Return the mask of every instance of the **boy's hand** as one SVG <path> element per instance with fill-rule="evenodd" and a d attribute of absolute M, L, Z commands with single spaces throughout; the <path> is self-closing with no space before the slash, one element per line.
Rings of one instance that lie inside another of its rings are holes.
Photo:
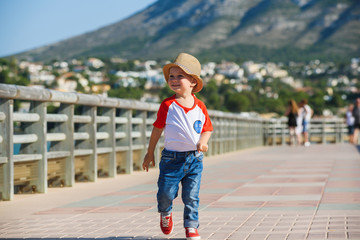
<path fill-rule="evenodd" d="M 208 144 L 204 144 L 200 142 L 197 144 L 197 151 L 200 152 L 207 152 L 208 148 Z"/>
<path fill-rule="evenodd" d="M 155 159 L 154 154 L 151 154 L 147 153 L 144 158 L 143 164 L 142 165 L 143 169 L 147 171 L 148 173 L 149 166 L 151 162 L 153 167 L 154 165 L 155 167 Z"/>
<path fill-rule="evenodd" d="M 200 139 L 198 143 L 197 144 L 197 151 L 200 152 L 207 152 L 208 148 L 208 142 L 210 138 L 211 134 L 210 130 L 205 132 L 201 133 Z"/>

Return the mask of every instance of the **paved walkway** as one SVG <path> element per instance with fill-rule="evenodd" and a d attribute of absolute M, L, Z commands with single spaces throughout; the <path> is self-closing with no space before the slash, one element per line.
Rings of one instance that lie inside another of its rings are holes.
<path fill-rule="evenodd" d="M 348 144 L 338 145 L 313 145 L 309 147 L 266 147 L 247 150 L 206 158 L 201 190 L 200 225 L 199 231 L 203 239 L 213 240 L 272 239 L 280 240 L 285 239 L 360 239 L 360 156 L 356 147 Z M 9 202 L 0 202 L 0 238 L 91 239 L 100 238 L 110 240 L 185 239 L 182 223 L 182 204 L 180 199 L 176 199 L 174 212 L 175 230 L 170 237 L 163 235 L 159 227 L 159 218 L 156 208 L 156 185 L 158 170 L 153 169 L 148 172 L 136 172 L 130 175 L 120 175 L 113 179 L 100 179 L 95 183 L 77 183 L 75 187 L 51 189 L 45 194 L 16 195 L 14 200 Z"/>

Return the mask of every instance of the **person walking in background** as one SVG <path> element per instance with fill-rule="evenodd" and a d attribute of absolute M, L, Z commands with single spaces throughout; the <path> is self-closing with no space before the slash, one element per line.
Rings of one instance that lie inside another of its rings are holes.
<path fill-rule="evenodd" d="M 158 191 L 157 195 L 158 211 L 160 214 L 160 227 L 163 233 L 167 235 L 171 233 L 174 225 L 172 215 L 172 210 L 173 200 L 177 197 L 180 182 L 182 186 L 182 198 L 184 205 L 183 223 L 187 240 L 200 240 L 200 236 L 198 232 L 199 222 L 198 214 L 200 185 L 203 166 L 203 152 L 208 151 L 208 142 L 210 138 L 213 127 L 204 103 L 195 97 L 194 93 L 199 92 L 203 86 L 203 81 L 200 77 L 201 67 L 200 63 L 194 56 L 184 53 L 180 53 L 173 63 L 166 64 L 163 68 L 164 77 L 170 88 L 176 94 L 166 99 L 161 103 L 150 139 L 148 149 L 143 162 L 143 169 L 147 171 L 151 162 L 155 166 L 154 153 L 155 147 L 163 131 L 164 131 L 164 148 L 159 166 Z"/>
<path fill-rule="evenodd" d="M 285 114 L 288 118 L 288 120 L 287 124 L 289 129 L 290 137 L 290 145 L 296 144 L 297 140 L 296 138 L 296 134 L 295 130 L 298 125 L 297 124 L 297 120 L 299 109 L 296 103 L 292 98 L 291 100 L 289 100 L 287 109 L 286 110 Z"/>
<path fill-rule="evenodd" d="M 353 143 L 356 144 L 358 143 L 358 138 L 360 126 L 360 98 L 357 98 L 356 101 L 355 106 L 353 110 L 354 124 L 354 128 Z"/>
<path fill-rule="evenodd" d="M 303 143 L 302 135 L 303 131 L 303 118 L 304 116 L 303 111 L 304 111 L 302 107 L 300 107 L 300 103 L 297 104 L 298 108 L 298 112 L 296 120 L 297 124 L 297 127 L 295 128 L 295 132 L 297 140 L 297 144 L 299 145 L 302 145 Z"/>
<path fill-rule="evenodd" d="M 348 106 L 348 108 L 346 114 L 346 122 L 348 130 L 349 142 L 350 143 L 354 143 L 354 125 L 355 119 L 353 115 L 354 105 L 355 104 L 350 103 Z"/>
<path fill-rule="evenodd" d="M 310 146 L 309 135 L 309 126 L 311 118 L 313 114 L 313 111 L 309 105 L 307 99 L 303 99 L 300 103 L 300 106 L 302 109 L 303 120 L 302 123 L 303 128 L 302 131 L 304 143 L 304 146 Z"/>

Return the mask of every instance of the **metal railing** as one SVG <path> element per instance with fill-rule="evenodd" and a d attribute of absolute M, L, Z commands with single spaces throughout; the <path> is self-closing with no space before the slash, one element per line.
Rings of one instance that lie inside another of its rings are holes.
<path fill-rule="evenodd" d="M 144 103 L 139 101 L 104 97 L 96 95 L 89 95 L 77 93 L 66 93 L 52 90 L 4 84 L 0 84 L 0 186 L 1 200 L 12 200 L 14 193 L 29 192 L 46 193 L 49 186 L 72 186 L 78 181 L 96 181 L 98 177 L 113 177 L 121 173 L 131 173 L 135 170 L 141 170 L 142 160 L 147 148 L 152 128 L 152 124 L 155 120 L 159 104 Z M 238 114 L 228 113 L 217 111 L 208 111 L 214 127 L 207 155 L 217 155 L 241 149 L 265 145 L 286 144 L 288 134 L 286 124 L 283 120 L 267 120 L 259 118 L 242 117 Z M 323 144 L 327 141 L 342 142 L 345 127 L 343 123 L 336 119 L 327 121 L 312 121 L 314 137 L 320 138 Z M 29 109 L 25 112 L 14 112 L 14 103 L 28 103 Z M 160 159 L 160 152 L 163 147 L 163 139 L 160 140 L 155 153 L 156 160 Z"/>

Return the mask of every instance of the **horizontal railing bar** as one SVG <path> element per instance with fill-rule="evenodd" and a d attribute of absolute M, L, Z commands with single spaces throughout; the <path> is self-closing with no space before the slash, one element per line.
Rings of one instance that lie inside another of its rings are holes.
<path fill-rule="evenodd" d="M 155 122 L 156 119 L 146 119 L 146 124 L 151 125 Z"/>
<path fill-rule="evenodd" d="M 74 115 L 74 123 L 89 123 L 91 122 L 91 118 L 92 117 L 88 116 Z"/>
<path fill-rule="evenodd" d="M 102 140 L 110 138 L 109 137 L 109 133 L 105 132 L 97 132 L 96 135 L 96 139 L 98 140 Z"/>
<path fill-rule="evenodd" d="M 109 153 L 113 151 L 113 149 L 109 147 L 99 147 L 101 148 L 97 148 L 97 154 L 100 154 Z"/>
<path fill-rule="evenodd" d="M 90 149 L 78 149 L 74 150 L 74 155 L 77 156 L 89 155 L 93 154 L 94 150 Z"/>
<path fill-rule="evenodd" d="M 76 132 L 73 134 L 74 140 L 86 140 L 90 138 L 90 135 L 88 133 L 84 132 Z"/>
<path fill-rule="evenodd" d="M 142 124 L 143 123 L 143 119 L 141 118 L 132 118 L 132 124 Z"/>
<path fill-rule="evenodd" d="M 129 146 L 116 146 L 115 148 L 116 152 L 128 151 L 130 148 Z"/>
<path fill-rule="evenodd" d="M 115 134 L 115 138 L 118 139 L 124 138 L 128 135 L 124 132 L 116 132 Z"/>
<path fill-rule="evenodd" d="M 0 157 L 0 164 L 3 164 L 8 162 L 8 161 L 7 157 Z"/>
<path fill-rule="evenodd" d="M 133 131 L 132 133 L 132 137 L 135 138 L 140 138 L 141 136 L 141 132 L 135 132 Z"/>
<path fill-rule="evenodd" d="M 13 160 L 15 163 L 31 161 L 36 161 L 42 159 L 42 154 L 17 154 L 19 155 L 15 155 L 13 156 Z"/>
<path fill-rule="evenodd" d="M 109 123 L 110 121 L 110 117 L 106 116 L 97 116 L 96 118 L 96 122 L 99 123 Z"/>
<path fill-rule="evenodd" d="M 140 150 L 144 148 L 144 145 L 139 144 L 137 145 L 133 145 L 132 148 L 134 150 Z"/>
<path fill-rule="evenodd" d="M 13 142 L 14 144 L 25 143 L 33 143 L 38 141 L 38 136 L 35 134 L 18 134 L 13 136 Z"/>
<path fill-rule="evenodd" d="M 68 121 L 68 116 L 64 114 L 47 114 L 46 117 L 46 121 L 49 122 L 64 122 Z"/>
<path fill-rule="evenodd" d="M 63 133 L 47 133 L 46 138 L 47 141 L 62 141 L 66 140 L 66 135 Z"/>
<path fill-rule="evenodd" d="M 120 124 L 126 124 L 128 121 L 128 119 L 124 117 L 116 117 L 115 119 L 115 123 Z"/>
<path fill-rule="evenodd" d="M 39 114 L 35 113 L 24 113 L 14 112 L 13 115 L 13 121 L 26 122 L 36 122 L 40 120 L 40 118 Z"/>
<path fill-rule="evenodd" d="M 71 151 L 53 151 L 51 152 L 47 152 L 47 158 L 49 159 L 60 158 L 69 157 L 71 153 L 69 152 Z"/>

